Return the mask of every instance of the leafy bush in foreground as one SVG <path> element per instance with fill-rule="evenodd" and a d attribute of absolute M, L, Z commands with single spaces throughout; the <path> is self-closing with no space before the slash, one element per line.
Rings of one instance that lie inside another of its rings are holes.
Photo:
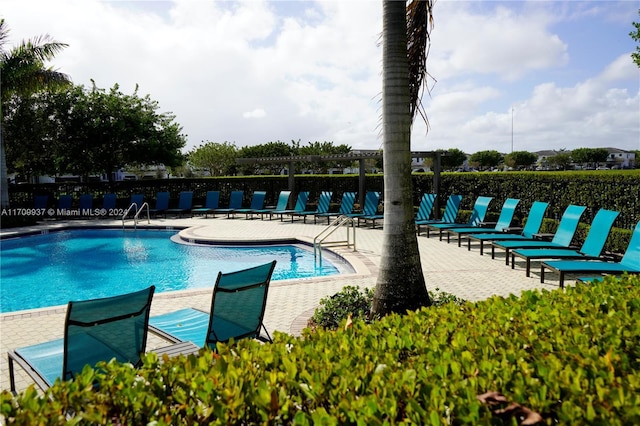
<path fill-rule="evenodd" d="M 1 413 L 9 424 L 55 424 L 63 422 L 67 413 L 78 424 L 324 424 L 517 424 L 525 417 L 543 424 L 586 424 L 623 425 L 640 424 L 640 279 L 636 276 L 553 291 L 526 291 L 519 297 L 494 297 L 485 301 L 460 305 L 450 303 L 402 315 L 391 315 L 369 325 L 360 320 L 334 331 L 318 329 L 299 338 L 277 332 L 273 345 L 245 340 L 231 346 L 220 345 L 218 354 L 204 349 L 198 357 L 166 359 L 162 364 L 153 353 L 146 356 L 144 366 L 138 370 L 114 363 L 104 364 L 99 371 L 87 369 L 74 381 L 57 384 L 40 398 L 32 388 L 14 399 L 8 392 L 1 393 Z M 511 403 L 520 410 L 503 410 Z M 95 380 L 99 385 L 95 391 L 91 387 Z"/>

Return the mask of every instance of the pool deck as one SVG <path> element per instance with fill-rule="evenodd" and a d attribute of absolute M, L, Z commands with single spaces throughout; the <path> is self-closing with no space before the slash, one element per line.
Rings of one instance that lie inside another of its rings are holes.
<path fill-rule="evenodd" d="M 445 291 L 470 301 L 482 300 L 495 295 L 506 296 L 537 288 L 552 290 L 558 289 L 557 275 L 549 274 L 544 285 L 540 283 L 537 262 L 532 268 L 531 277 L 526 278 L 523 265 L 517 263 L 514 270 L 504 264 L 504 252 L 498 251 L 495 260 L 491 259 L 490 252 L 481 257 L 477 246 L 469 251 L 464 247 L 459 248 L 455 240 L 448 244 L 433 236 L 427 239 L 425 234 L 418 236 L 421 261 L 428 289 Z M 331 248 L 351 263 L 356 273 L 320 278 L 271 282 L 264 321 L 269 333 L 280 332 L 299 335 L 322 298 L 334 294 L 347 285 L 374 288 L 376 281 L 383 238 L 383 230 L 364 227 L 356 228 L 356 251 L 342 247 Z M 326 224 L 313 224 L 307 217 L 307 223 L 264 219 L 245 220 L 244 216 L 230 219 L 219 217 L 213 218 L 160 218 L 138 224 L 139 229 L 148 226 L 175 228 L 185 228 L 180 233 L 190 240 L 254 241 L 294 238 L 311 244 L 315 236 L 325 228 Z M 0 314 L 0 389 L 9 389 L 7 350 L 63 337 L 63 330 L 66 306 Z M 152 304 L 151 316 L 186 307 L 196 307 L 206 311 L 210 308 L 211 289 L 155 293 Z M 5 230 L 1 232 L 3 236 L 22 232 L 39 231 L 66 226 L 122 226 L 121 220 L 92 219 L 90 220 L 46 221 L 34 227 Z M 18 391 L 24 390 L 32 381 L 20 368 L 16 366 L 16 386 Z M 146 349 L 152 351 L 169 343 L 150 333 Z M 335 232 L 335 239 L 344 239 L 346 230 L 342 229 Z M 211 271 L 212 286 L 217 271 Z M 153 277 L 149 277 L 149 285 L 153 285 Z"/>

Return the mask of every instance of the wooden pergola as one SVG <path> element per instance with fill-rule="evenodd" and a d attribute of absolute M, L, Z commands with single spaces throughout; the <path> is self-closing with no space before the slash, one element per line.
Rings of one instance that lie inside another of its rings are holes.
<path fill-rule="evenodd" d="M 288 189 L 293 191 L 294 187 L 294 164 L 301 162 L 340 161 L 359 162 L 359 188 L 358 195 L 360 205 L 364 205 L 364 201 L 366 189 L 365 162 L 367 160 L 384 158 L 382 151 L 371 152 L 340 154 L 318 155 L 309 155 L 278 157 L 248 158 L 240 158 L 236 160 L 238 164 L 288 164 Z M 439 194 L 440 188 L 441 156 L 448 154 L 446 152 L 436 151 L 411 151 L 411 158 L 433 158 L 434 173 L 433 184 L 436 194 Z"/>

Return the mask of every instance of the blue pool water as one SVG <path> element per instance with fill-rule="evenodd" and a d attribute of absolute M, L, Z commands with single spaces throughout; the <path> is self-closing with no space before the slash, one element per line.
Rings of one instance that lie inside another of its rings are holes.
<path fill-rule="evenodd" d="M 315 265 L 313 252 L 295 245 L 231 246 L 187 245 L 170 241 L 177 232 L 149 230 L 129 231 L 113 230 L 69 230 L 0 241 L 0 313 L 66 304 L 70 300 L 85 300 L 130 292 L 154 285 L 157 292 L 202 288 L 212 288 L 218 271 L 229 272 L 276 260 L 277 264 L 271 281 L 333 275 L 341 272 L 333 263 L 323 261 L 322 267 Z"/>

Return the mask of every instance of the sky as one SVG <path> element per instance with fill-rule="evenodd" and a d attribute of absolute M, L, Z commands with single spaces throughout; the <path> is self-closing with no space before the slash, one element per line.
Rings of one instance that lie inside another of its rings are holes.
<path fill-rule="evenodd" d="M 206 142 L 230 142 L 239 147 L 276 141 L 329 142 L 358 149 L 382 149 L 381 121 L 382 59 L 382 0 L 261 1 L 220 1 L 186 0 L 164 1 L 30 0 L 2 0 L 0 12 L 10 30 L 7 48 L 44 33 L 68 46 L 48 65 L 69 75 L 75 84 L 109 89 L 117 83 L 123 93 L 147 95 L 159 103 L 159 111 L 173 113 L 187 138 L 185 152 Z M 414 120 L 411 150 L 418 151 L 458 148 L 470 154 L 486 149 L 502 152 L 572 149 L 584 147 L 610 147 L 640 151 L 640 70 L 629 57 L 637 45 L 629 35 L 640 18 L 638 1 L 480 1 L 438 0 L 434 7 L 434 22 L 427 66 L 429 72 L 428 89 L 422 100 L 428 117 L 428 127 L 419 116 Z"/>

